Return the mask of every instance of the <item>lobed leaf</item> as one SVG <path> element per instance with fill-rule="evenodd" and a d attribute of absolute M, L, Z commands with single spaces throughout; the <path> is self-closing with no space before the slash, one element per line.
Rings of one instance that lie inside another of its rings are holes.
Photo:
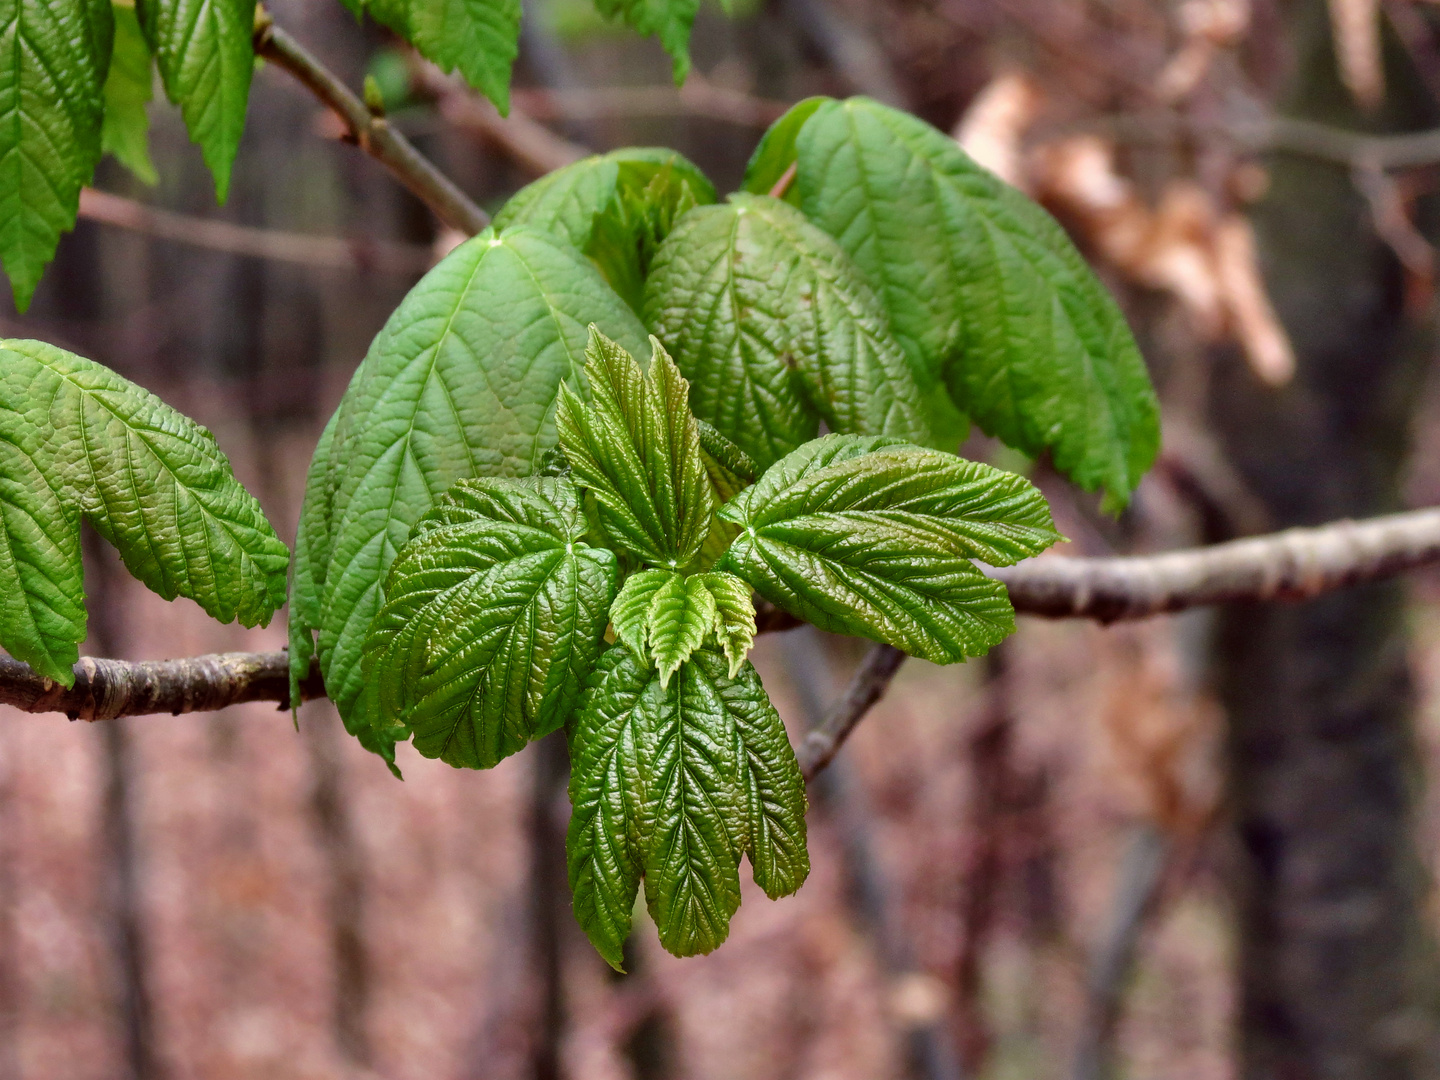
<path fill-rule="evenodd" d="M 39 341 L 0 341 L 0 645 L 41 674 L 69 688 L 86 628 L 79 529 L 83 518 L 116 547 L 130 572 L 164 598 L 190 597 L 215 618 L 251 626 L 265 623 L 284 600 L 288 555 L 254 499 L 241 487 L 210 433 L 141 388 L 96 363 Z"/>
<path fill-rule="evenodd" d="M 640 660 L 658 665 L 662 686 L 666 685 L 672 673 L 713 636 L 730 660 L 730 677 L 734 677 L 752 645 L 756 631 L 755 612 L 748 584 L 731 574 L 707 572 L 687 576 L 672 570 L 655 569 L 638 572 L 626 580 L 609 613 L 617 636 Z"/>
<path fill-rule="evenodd" d="M 1042 496 L 1024 478 L 947 454 L 886 439 L 829 434 L 776 463 L 757 483 L 722 508 L 719 515 L 742 530 L 716 568 L 737 574 L 773 604 L 826 630 L 877 639 L 938 664 L 985 653 L 1013 630 L 1013 613 L 1003 585 L 984 576 L 971 559 L 1002 567 L 1039 553 L 1059 539 Z"/>
<path fill-rule="evenodd" d="M 153 95 L 152 58 L 139 24 L 133 4 L 114 3 L 112 7 L 115 32 L 112 59 L 104 87 L 105 108 L 101 136 L 102 150 L 111 154 L 145 184 L 154 185 L 159 179 L 149 153 L 147 107 Z"/>
<path fill-rule="evenodd" d="M 956 403 L 988 432 L 1032 456 L 1050 449 L 1057 468 L 1087 490 L 1104 487 L 1109 508 L 1122 508 L 1158 450 L 1158 406 L 1143 362 L 1122 313 L 1058 225 L 1042 208 L 973 162 L 953 140 L 917 118 L 862 97 L 815 106 L 796 136 L 799 202 L 807 216 L 836 238 L 882 295 L 894 334 L 920 375 L 923 393 L 942 377 Z"/>
<path fill-rule="evenodd" d="M 113 16 L 110 0 L 69 0 L 63 4 L 41 0 L 0 0 L 0 148 L 0 260 L 10 278 L 17 309 L 26 310 L 44 269 L 53 256 L 61 233 L 74 227 L 80 190 L 91 178 L 100 156 L 105 78 L 112 52 Z"/>
<path fill-rule="evenodd" d="M 413 733 L 416 749 L 460 767 L 487 768 L 562 725 L 571 712 L 583 680 L 599 655 L 618 574 L 614 554 L 587 546 L 581 541 L 587 526 L 577 491 L 568 480 L 537 477 L 527 480 L 493 478 L 461 480 L 416 526 L 411 540 L 400 550 L 386 581 L 386 603 L 375 618 L 365 645 L 365 671 L 388 726 Z"/>

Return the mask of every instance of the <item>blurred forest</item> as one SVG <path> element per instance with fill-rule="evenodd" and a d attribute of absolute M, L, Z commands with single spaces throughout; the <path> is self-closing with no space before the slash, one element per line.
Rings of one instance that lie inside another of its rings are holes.
<path fill-rule="evenodd" d="M 209 715 L 83 724 L 7 711 L 0 723 L 0 1080 L 192 1077 L 818 1080 L 969 1077 L 1319 1080 L 1440 1076 L 1440 966 L 1433 881 L 1440 844 L 1440 715 L 1440 580 L 1422 575 L 1297 605 L 1235 606 L 1115 627 L 1030 620 L 988 659 L 945 669 L 913 660 L 811 793 L 812 877 L 797 897 L 770 904 L 749 884 L 729 942 L 712 956 L 676 961 L 638 931 L 627 976 L 613 975 L 573 923 L 564 882 L 565 751 L 557 736 L 481 775 L 457 771 L 400 746 L 403 784 L 346 735 L 328 701 L 306 704 L 299 721 L 260 703 Z M 1048 471 L 975 433 L 961 452 L 1030 474 L 1051 501 L 1069 554 L 1156 551 L 1440 501 L 1440 365 L 1436 362 L 1434 241 L 1440 233 L 1440 4 L 1398 0 L 735 0 L 731 16 L 707 5 L 694 31 L 695 74 L 678 92 L 660 46 L 603 21 L 578 0 L 529 2 L 509 119 L 329 0 L 274 0 L 273 17 L 355 87 L 372 75 L 392 120 L 488 210 L 534 177 L 592 151 L 637 144 L 679 148 L 730 191 L 764 127 L 803 96 L 865 94 L 920 114 L 1055 213 L 1124 304 L 1162 397 L 1165 448 L 1128 512 L 1114 521 Z M 107 160 L 28 315 L 0 314 L 5 336 L 43 338 L 109 365 L 210 427 L 288 541 L 315 439 L 376 330 L 426 268 L 458 241 L 374 162 L 338 141 L 335 121 L 281 73 L 261 69 L 226 207 L 170 105 L 152 105 L 153 188 Z M 99 544 L 90 552 L 91 654 L 144 659 L 284 645 L 284 623 L 246 632 L 144 591 Z M 762 637 L 754 657 L 796 740 L 840 693 L 861 649 L 808 628 Z"/>

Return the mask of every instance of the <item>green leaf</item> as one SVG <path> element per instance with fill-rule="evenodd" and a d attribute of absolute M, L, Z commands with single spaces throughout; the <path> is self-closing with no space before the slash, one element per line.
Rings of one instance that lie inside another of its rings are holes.
<path fill-rule="evenodd" d="M 882 296 L 896 337 L 921 375 L 922 392 L 943 375 L 956 404 L 987 432 L 1032 455 L 1051 450 L 1056 467 L 1087 490 L 1104 487 L 1108 507 L 1121 508 L 1158 450 L 1158 406 L 1143 362 L 1121 312 L 1055 221 L 1040 207 L 973 162 L 952 139 L 913 117 L 865 98 L 820 104 L 797 135 L 799 200 L 806 215 L 839 240 Z"/>
<path fill-rule="evenodd" d="M 325 564 L 328 553 L 316 550 L 317 546 L 329 542 L 325 527 L 333 491 L 330 485 L 330 449 L 338 419 L 338 412 L 330 418 L 322 432 L 310 464 L 291 566 L 288 622 L 290 701 L 298 722 L 301 683 L 308 677 L 315 654 L 314 630 L 319 627 L 321 594 Z"/>
<path fill-rule="evenodd" d="M 648 660 L 647 642 L 650 628 L 649 611 L 656 594 L 680 576 L 677 571 L 665 569 L 651 569 L 637 572 L 627 578 L 611 608 L 610 619 L 618 639 L 629 647 L 640 660 Z"/>
<path fill-rule="evenodd" d="M 382 581 L 413 526 L 457 479 L 474 476 L 524 476 L 538 469 L 547 450 L 555 445 L 554 405 L 562 379 L 581 380 L 587 327 L 594 322 L 631 348 L 644 342 L 644 332 L 633 314 L 577 252 L 523 226 L 496 236 L 490 229 L 460 246 L 414 288 L 377 337 L 342 402 L 333 437 L 326 489 L 331 492 L 323 536 L 315 541 L 321 600 L 318 651 L 328 690 L 352 732 L 361 733 L 374 719 L 357 705 L 363 680 L 360 661 L 363 640 L 382 601 Z"/>
<path fill-rule="evenodd" d="M 711 425 L 703 421 L 697 421 L 701 444 L 701 455 L 718 505 L 728 500 L 755 480 L 760 470 L 746 454 L 722 435 Z M 738 530 L 732 525 L 716 517 L 712 521 L 709 533 L 702 546 L 699 562 L 700 568 L 713 566 L 733 540 Z"/>
<path fill-rule="evenodd" d="M 288 554 L 254 499 L 240 486 L 210 433 L 141 388 L 99 365 L 39 341 L 0 341 L 0 645 L 41 674 L 69 687 L 79 644 L 86 635 L 79 530 L 82 518 L 118 549 L 129 571 L 164 598 L 190 597 L 215 618 L 251 626 L 266 623 L 284 598 Z"/>
<path fill-rule="evenodd" d="M 417 750 L 459 767 L 490 768 L 531 741 L 560 727 L 571 713 L 581 684 L 599 656 L 618 574 L 614 554 L 581 543 L 587 526 L 577 490 L 568 480 L 537 478 L 526 480 L 492 478 L 461 480 L 418 525 L 393 564 L 386 583 L 387 602 L 376 617 L 366 642 L 365 667 L 389 722 L 411 729 Z"/>
<path fill-rule="evenodd" d="M 716 614 L 713 630 L 723 651 L 729 662 L 729 677 L 735 677 L 749 652 L 756 634 L 755 610 L 749 584 L 730 573 L 708 572 L 697 576 L 714 599 Z"/>
<path fill-rule="evenodd" d="M 151 57 L 132 4 L 113 3 L 115 33 L 112 60 L 104 88 L 105 108 L 101 139 L 103 151 L 110 153 L 144 183 L 152 185 L 159 179 L 149 153 L 148 140 L 149 121 L 146 108 L 154 94 Z"/>
<path fill-rule="evenodd" d="M 770 197 L 736 194 L 727 206 L 701 208 L 686 216 L 662 246 L 646 286 L 646 323 L 672 348 L 676 361 L 692 384 L 691 408 L 762 466 L 771 463 L 815 435 L 817 414 L 835 431 L 860 434 L 889 434 L 924 443 L 931 438 L 920 393 L 905 357 L 891 338 L 881 304 L 837 243 L 789 205 Z"/>
<path fill-rule="evenodd" d="M 599 506 L 601 526 L 614 541 L 646 562 L 674 569 L 684 568 L 698 554 L 709 529 L 715 503 L 702 460 L 697 425 L 687 406 L 687 384 L 660 343 L 652 337 L 652 358 L 648 373 L 642 376 L 638 363 L 624 348 L 592 328 L 586 371 L 593 403 L 587 407 L 569 387 L 563 387 L 555 423 L 575 480 L 592 492 Z"/>
<path fill-rule="evenodd" d="M 673 61 L 673 77 L 677 86 L 683 83 L 690 69 L 689 41 L 694 20 L 699 7 L 699 0 L 596 0 L 596 8 L 607 18 L 620 17 L 640 34 L 656 36 Z"/>
<path fill-rule="evenodd" d="M 521 20 L 521 0 L 411 0 L 408 21 L 409 39 L 419 52 L 448 73 L 458 67 L 466 80 L 494 103 L 503 116 L 508 114 L 511 70 L 517 54 Z"/>
<path fill-rule="evenodd" d="M 0 24 L 6 28 L 4 48 L 0 50 L 0 257 L 11 282 L 17 308 L 24 312 L 63 232 L 74 227 L 81 187 L 89 182 L 101 153 L 101 130 L 104 105 L 103 84 L 110 61 L 114 20 L 109 0 L 69 0 L 63 4 L 40 0 L 0 0 Z"/>
<path fill-rule="evenodd" d="M 732 680 L 724 657 L 705 648 L 694 653 L 665 686 L 656 671 L 622 646 L 605 653 L 570 726 L 572 816 L 566 845 L 576 917 L 604 957 L 618 969 L 636 892 L 643 875 L 647 904 L 665 949 L 682 956 L 713 951 L 728 935 L 729 921 L 740 902 L 738 868 L 741 854 L 748 851 L 757 882 L 774 898 L 795 891 L 807 874 L 803 782 L 779 717 L 749 663 Z"/>
<path fill-rule="evenodd" d="M 971 559 L 1002 567 L 1039 553 L 1059 539 L 1042 495 L 1024 478 L 944 453 L 884 439 L 829 434 L 786 457 L 719 512 L 743 530 L 716 568 L 741 576 L 771 603 L 828 631 L 866 636 L 941 665 L 984 653 L 1013 630 L 1013 612 L 1003 585 L 984 576 Z"/>
<path fill-rule="evenodd" d="M 794 105 L 766 131 L 749 160 L 740 189 L 751 194 L 764 195 L 771 194 L 775 186 L 797 160 L 796 140 L 801 128 L 820 106 L 831 99 L 821 95 L 804 99 Z M 799 205 L 798 187 L 792 181 L 784 196 L 786 201 Z"/>
<path fill-rule="evenodd" d="M 730 661 L 730 677 L 734 677 L 749 651 L 756 632 L 755 613 L 749 585 L 732 574 L 708 572 L 687 576 L 676 571 L 656 569 L 638 572 L 626 580 L 609 613 L 617 636 L 641 660 L 658 664 L 662 686 L 666 685 L 672 673 L 713 635 Z"/>
<path fill-rule="evenodd" d="M 653 596 L 647 615 L 648 629 L 647 639 L 653 660 L 658 667 L 661 687 L 666 687 L 674 673 L 704 641 L 713 630 L 718 620 L 717 606 L 701 575 L 686 576 L 675 574 Z"/>
<path fill-rule="evenodd" d="M 203 157 L 214 178 L 219 203 L 227 199 L 233 161 L 243 132 L 254 63 L 253 37 L 256 0 L 135 0 L 139 21 L 154 56 L 169 100 L 180 108 L 192 140 L 200 146 Z"/>

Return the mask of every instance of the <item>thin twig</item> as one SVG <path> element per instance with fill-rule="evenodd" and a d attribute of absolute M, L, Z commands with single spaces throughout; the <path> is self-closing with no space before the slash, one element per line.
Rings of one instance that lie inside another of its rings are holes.
<path fill-rule="evenodd" d="M 413 193 L 427 204 L 445 225 L 473 236 L 489 225 L 489 217 L 382 116 L 375 115 L 350 89 L 286 32 L 266 18 L 257 20 L 254 49 L 259 56 L 294 76 L 340 119 L 346 130 L 345 138 L 385 165 Z"/>
<path fill-rule="evenodd" d="M 890 645 L 876 645 L 870 649 L 849 683 L 843 696 L 821 723 L 814 727 L 806 734 L 797 754 L 802 773 L 807 780 L 813 779 L 830 761 L 856 725 L 885 692 L 905 658 L 904 653 Z"/>
<path fill-rule="evenodd" d="M 252 227 L 161 210 L 119 195 L 88 188 L 81 191 L 79 217 L 154 237 L 225 253 L 322 268 L 373 270 L 401 274 L 423 273 L 434 263 L 434 254 L 428 246 L 361 238 L 352 239 L 295 233 Z"/>

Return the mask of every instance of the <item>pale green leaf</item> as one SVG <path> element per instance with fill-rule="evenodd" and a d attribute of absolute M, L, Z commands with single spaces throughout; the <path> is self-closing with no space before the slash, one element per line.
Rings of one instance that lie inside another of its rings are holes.
<path fill-rule="evenodd" d="M 153 79 L 151 55 L 140 28 L 133 4 L 114 3 L 113 8 L 115 32 L 112 60 L 104 87 L 105 107 L 102 135 L 102 150 L 111 154 L 144 183 L 153 185 L 159 179 L 149 153 L 147 107 L 153 95 Z"/>
<path fill-rule="evenodd" d="M 521 0 L 411 0 L 407 19 L 408 37 L 419 52 L 448 73 L 457 68 L 468 82 L 492 101 L 503 115 L 508 113 L 511 70 L 517 54 L 521 22 Z"/>
<path fill-rule="evenodd" d="M 256 0 L 136 0 L 138 18 L 155 59 L 169 100 L 179 106 L 192 140 L 197 143 L 213 176 L 218 202 L 227 199 L 232 167 L 244 127 L 254 63 L 253 38 Z"/>
<path fill-rule="evenodd" d="M 675 574 L 653 595 L 647 616 L 648 628 L 647 638 L 652 658 L 658 668 L 661 687 L 666 687 L 675 671 L 701 646 L 717 624 L 718 616 L 716 601 L 706 586 L 703 575 L 686 576 Z"/>
<path fill-rule="evenodd" d="M 314 564 L 321 595 L 318 652 L 328 691 L 351 730 L 360 733 L 375 719 L 356 707 L 363 681 L 360 661 L 363 642 L 382 600 L 382 582 L 411 528 L 457 479 L 474 476 L 523 476 L 535 471 L 555 441 L 554 405 L 562 379 L 583 380 L 583 354 L 591 322 L 628 346 L 638 348 L 646 338 L 634 315 L 577 252 L 523 226 L 497 236 L 489 230 L 461 245 L 414 288 L 377 337 L 343 400 L 334 429 L 327 484 L 329 507 L 313 550 L 324 553 Z"/>
<path fill-rule="evenodd" d="M 85 627 L 79 529 L 82 518 L 118 549 L 129 571 L 165 599 L 189 596 L 219 621 L 264 624 L 283 601 L 288 554 L 254 499 L 239 484 L 211 434 L 146 391 L 100 365 L 38 341 L 0 341 L 0 645 L 41 674 L 70 687 Z"/>
<path fill-rule="evenodd" d="M 555 423 L 575 480 L 592 492 L 599 506 L 600 524 L 615 542 L 649 563 L 673 569 L 684 568 L 698 554 L 709 529 L 714 507 L 713 493 L 701 457 L 697 424 L 687 405 L 687 384 L 660 343 L 651 337 L 652 358 L 648 372 L 642 376 L 638 363 L 623 347 L 594 330 L 587 351 L 587 374 L 592 402 L 588 407 L 566 386 L 562 391 Z"/>
<path fill-rule="evenodd" d="M 944 453 L 883 439 L 829 434 L 785 458 L 719 512 L 742 530 L 716 568 L 737 574 L 771 603 L 826 630 L 877 639 L 938 664 L 984 654 L 1013 630 L 1013 613 L 1003 585 L 986 577 L 971 560 L 1002 567 L 1038 553 L 1059 539 L 1042 495 L 1024 478 Z"/>
<path fill-rule="evenodd" d="M 755 610 L 749 584 L 730 573 L 708 572 L 697 576 L 713 598 L 716 612 L 714 632 L 729 662 L 729 677 L 735 678 L 752 645 L 756 632 Z"/>
<path fill-rule="evenodd" d="M 618 639 L 627 645 L 639 659 L 648 660 L 647 642 L 650 628 L 649 616 L 652 602 L 658 592 L 679 576 L 678 572 L 666 569 L 650 569 L 635 573 L 627 578 L 611 608 L 610 619 Z"/>
<path fill-rule="evenodd" d="M 60 235 L 74 226 L 81 187 L 89 182 L 101 153 L 101 131 L 104 106 L 103 83 L 110 63 L 113 35 L 111 0 L 0 0 L 0 187 L 0 260 L 9 276 L 17 308 L 26 310 L 45 266 L 53 257 Z"/>
<path fill-rule="evenodd" d="M 615 595 L 617 568 L 613 552 L 586 546 L 581 540 L 587 527 L 577 491 L 568 480 L 536 477 L 526 480 L 495 478 L 461 480 L 415 528 L 412 538 L 397 555 L 386 582 L 386 603 L 376 617 L 366 642 L 365 668 L 387 723 L 411 730 L 418 751 L 460 767 L 487 768 L 563 724 L 574 705 L 580 685 L 601 652 L 608 612 Z"/>
<path fill-rule="evenodd" d="M 796 140 L 800 202 L 806 215 L 839 240 L 882 295 L 894 334 L 921 376 L 921 391 L 943 376 L 956 403 L 988 432 L 1033 456 L 1050 449 L 1057 468 L 1086 489 L 1104 488 L 1109 507 L 1122 507 L 1158 449 L 1158 407 L 1145 367 L 1122 313 L 1055 221 L 1040 207 L 973 162 L 952 139 L 912 116 L 864 98 L 822 103 L 804 123 Z"/>

